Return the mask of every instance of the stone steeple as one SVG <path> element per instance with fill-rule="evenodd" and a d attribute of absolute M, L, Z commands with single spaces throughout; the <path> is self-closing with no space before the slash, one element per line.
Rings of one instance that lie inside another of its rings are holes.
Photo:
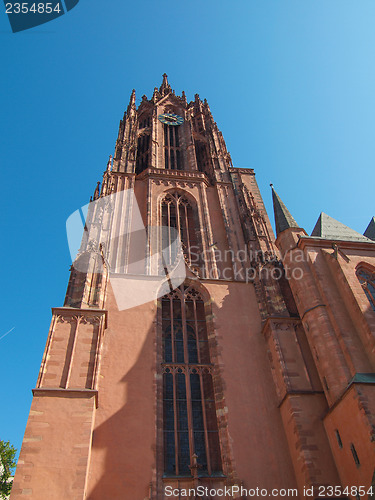
<path fill-rule="evenodd" d="M 372 217 L 369 224 L 364 233 L 364 236 L 370 239 L 375 241 L 375 217 Z"/>
<path fill-rule="evenodd" d="M 168 77 L 166 73 L 164 73 L 163 76 L 163 81 L 161 85 L 159 90 L 163 97 L 164 96 L 168 94 L 172 91 L 171 87 L 168 82 Z"/>
<path fill-rule="evenodd" d="M 129 115 L 133 110 L 135 113 L 136 107 L 136 96 L 135 89 L 133 89 L 131 94 L 129 104 L 127 110 L 127 114 Z"/>
<path fill-rule="evenodd" d="M 290 213 L 287 208 L 278 195 L 274 189 L 271 183 L 273 203 L 274 210 L 275 222 L 277 236 L 283 231 L 289 228 L 294 227 L 298 228 L 299 227 L 297 223 Z"/>

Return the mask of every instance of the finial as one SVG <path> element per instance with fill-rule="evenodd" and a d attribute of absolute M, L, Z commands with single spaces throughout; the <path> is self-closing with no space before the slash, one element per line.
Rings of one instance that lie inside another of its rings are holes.
<path fill-rule="evenodd" d="M 270 186 L 273 190 L 273 185 L 274 184 L 270 183 Z"/>
<path fill-rule="evenodd" d="M 107 172 L 110 172 L 111 170 L 112 164 L 112 160 L 113 156 L 111 155 L 110 154 L 109 159 L 107 165 Z"/>
<path fill-rule="evenodd" d="M 131 109 L 135 110 L 136 108 L 136 94 L 135 89 L 133 89 L 131 94 L 129 103 L 127 111 L 128 116 L 129 114 L 129 113 Z"/>
<path fill-rule="evenodd" d="M 99 198 L 100 188 L 99 190 L 100 181 L 98 181 L 97 184 L 94 194 L 93 199 L 94 201 L 98 199 Z"/>
<path fill-rule="evenodd" d="M 168 82 L 167 75 L 165 72 L 163 75 L 163 81 L 161 86 L 159 90 L 163 96 L 171 92 L 171 88 Z"/>

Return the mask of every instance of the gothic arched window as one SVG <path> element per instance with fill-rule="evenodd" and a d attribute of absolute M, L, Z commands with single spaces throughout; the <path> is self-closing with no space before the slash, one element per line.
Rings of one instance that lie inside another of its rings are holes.
<path fill-rule="evenodd" d="M 185 258 L 189 266 L 194 270 L 198 272 L 201 267 L 202 259 L 202 249 L 197 206 L 182 194 L 176 192 L 167 194 L 162 201 L 162 226 L 166 228 L 174 228 L 179 235 L 182 245 Z M 170 231 L 163 231 L 163 249 L 168 248 L 172 248 L 172 242 L 173 236 Z M 171 255 L 168 264 L 174 262 Z"/>
<path fill-rule="evenodd" d="M 149 161 L 150 139 L 150 134 L 143 134 L 138 137 L 137 147 L 136 168 L 136 174 L 140 173 L 148 167 Z"/>
<path fill-rule="evenodd" d="M 180 288 L 163 297 L 161 301 L 162 307 L 163 371 L 163 423 L 164 445 L 164 471 L 167 476 L 188 476 L 194 474 L 192 468 L 196 467 L 198 475 L 206 476 L 214 475 L 222 471 L 221 458 L 212 374 L 213 368 L 210 357 L 204 303 L 199 293 L 192 288 L 182 285 Z"/>
<path fill-rule="evenodd" d="M 164 123 L 164 144 L 165 166 L 166 169 L 178 170 L 182 170 L 182 152 L 180 146 L 179 130 L 179 126 L 170 126 Z"/>
<path fill-rule="evenodd" d="M 372 273 L 368 270 L 362 267 L 357 270 L 356 274 L 369 301 L 374 312 L 375 310 L 375 272 Z"/>

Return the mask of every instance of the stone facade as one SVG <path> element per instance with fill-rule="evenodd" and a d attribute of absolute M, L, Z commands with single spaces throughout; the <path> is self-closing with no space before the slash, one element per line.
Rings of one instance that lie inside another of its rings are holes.
<path fill-rule="evenodd" d="M 212 117 L 208 104 L 196 95 L 192 103 L 174 93 L 164 74 L 162 86 L 136 108 L 134 90 L 120 127 L 114 158 L 109 160 L 101 185 L 96 187 L 86 223 L 87 227 L 76 262 L 85 266 L 73 265 L 64 307 L 52 309 L 53 317 L 15 477 L 11 499 L 60 500 L 161 500 L 167 498 L 166 487 L 187 488 L 206 486 L 217 491 L 225 487 L 264 488 L 276 498 L 287 497 L 285 490 L 296 489 L 301 499 L 305 488 L 315 487 L 314 497 L 331 497 L 326 486 L 372 486 L 375 464 L 375 344 L 375 313 L 355 272 L 363 264 L 372 274 L 375 267 L 375 244 L 371 239 L 339 241 L 307 236 L 280 202 L 275 210 L 279 235 L 275 238 L 252 169 L 234 168 L 222 135 Z M 114 269 L 122 276 L 132 274 L 134 261 L 144 262 L 143 279 L 155 277 L 161 271 L 150 257 L 158 244 L 148 232 L 140 256 L 132 255 L 131 237 L 125 230 L 115 239 L 109 227 L 126 228 L 134 213 L 136 200 L 145 228 L 166 226 L 176 228 L 182 241 L 186 270 L 186 281 L 171 295 L 119 310 L 114 285 Z M 209 361 L 190 359 L 188 332 L 193 328 L 186 309 L 172 326 L 173 360 L 167 359 L 168 332 L 162 300 L 175 307 L 175 301 L 203 308 L 194 332 L 198 350 L 207 345 Z M 173 385 L 180 375 L 184 376 L 186 396 L 173 396 L 173 431 L 167 425 L 166 377 L 173 372 Z M 134 192 L 135 199 L 122 195 L 116 198 L 117 210 L 111 213 L 94 202 L 127 190 Z M 176 360 L 177 325 L 182 325 L 185 360 Z M 179 403 L 186 404 L 188 444 L 182 445 L 183 423 Z M 199 374 L 201 398 L 197 400 L 189 381 Z M 201 498 L 233 498 L 210 492 Z M 193 241 L 200 254 L 193 259 L 191 250 Z M 213 435 L 218 436 L 219 451 L 214 451 Z M 176 472 L 168 473 L 168 459 Z M 173 445 L 165 443 L 169 431 Z M 246 498 L 245 494 L 235 493 L 234 498 Z M 212 382 L 212 398 L 206 395 Z"/>

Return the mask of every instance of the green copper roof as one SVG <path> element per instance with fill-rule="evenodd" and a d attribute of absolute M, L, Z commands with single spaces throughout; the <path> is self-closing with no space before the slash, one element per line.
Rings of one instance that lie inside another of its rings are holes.
<path fill-rule="evenodd" d="M 297 223 L 288 210 L 285 205 L 275 191 L 271 183 L 272 191 L 273 203 L 275 219 L 276 233 L 278 235 L 283 231 L 289 228 L 294 227 L 298 228 L 299 227 Z"/>
<path fill-rule="evenodd" d="M 339 240 L 346 241 L 364 241 L 371 242 L 371 240 L 365 236 L 364 236 L 326 214 L 322 212 L 312 232 L 311 236 L 320 237 L 327 239 Z"/>
<path fill-rule="evenodd" d="M 364 236 L 371 239 L 375 241 L 375 217 L 372 217 L 372 218 L 365 232 L 364 231 Z"/>

